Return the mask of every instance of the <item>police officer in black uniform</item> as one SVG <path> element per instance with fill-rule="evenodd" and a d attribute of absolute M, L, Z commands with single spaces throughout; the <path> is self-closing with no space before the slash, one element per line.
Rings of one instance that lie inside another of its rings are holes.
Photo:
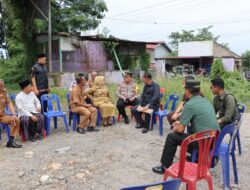
<path fill-rule="evenodd" d="M 46 55 L 44 54 L 39 54 L 37 57 L 38 59 L 36 64 L 32 66 L 32 84 L 34 88 L 34 91 L 40 101 L 41 101 L 41 96 L 45 94 L 48 94 L 50 91 L 48 79 L 48 72 L 46 66 Z M 41 111 L 47 111 L 47 103 L 45 100 L 44 106 L 44 110 Z M 42 102 L 41 103 L 42 105 Z"/>

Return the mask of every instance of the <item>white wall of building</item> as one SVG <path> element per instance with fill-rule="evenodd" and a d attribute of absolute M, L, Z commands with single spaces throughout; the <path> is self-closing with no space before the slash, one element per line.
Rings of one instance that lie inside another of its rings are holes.
<path fill-rule="evenodd" d="M 233 72 L 235 67 L 235 59 L 233 58 L 222 58 L 222 62 L 224 67 L 226 71 L 231 72 Z"/>
<path fill-rule="evenodd" d="M 165 60 L 156 60 L 155 63 L 156 75 L 159 76 L 165 76 L 165 69 L 166 71 L 165 66 Z"/>
<path fill-rule="evenodd" d="M 169 54 L 169 52 L 167 48 L 163 45 L 158 45 L 155 49 L 154 57 L 155 59 L 160 58 L 167 57 Z"/>
<path fill-rule="evenodd" d="M 61 37 L 60 39 L 60 43 L 61 43 L 60 47 L 62 51 L 74 51 L 75 49 L 73 45 L 72 44 L 72 38 L 68 37 Z"/>
<path fill-rule="evenodd" d="M 178 46 L 178 56 L 198 56 L 213 56 L 213 41 L 195 41 L 193 42 L 180 42 Z"/>

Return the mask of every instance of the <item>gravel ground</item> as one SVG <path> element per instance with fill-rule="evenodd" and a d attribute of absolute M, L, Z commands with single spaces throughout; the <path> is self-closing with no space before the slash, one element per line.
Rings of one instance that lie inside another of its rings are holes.
<path fill-rule="evenodd" d="M 57 130 L 52 129 L 51 135 L 44 140 L 35 142 L 25 142 L 22 149 L 8 149 L 5 147 L 6 141 L 6 135 L 2 134 L 3 139 L 0 142 L 0 190 L 11 190 L 28 189 L 47 190 L 51 189 L 70 190 L 75 190 L 79 189 L 88 190 L 116 190 L 127 186 L 144 184 L 161 181 L 163 176 L 152 173 L 152 167 L 158 165 L 168 130 L 167 124 L 162 138 L 159 135 L 157 126 L 154 131 L 144 134 L 134 128 L 135 122 L 125 126 L 122 122 L 106 129 L 102 127 L 100 132 L 83 135 L 71 131 L 67 134 L 63 126 L 59 126 Z M 243 146 L 243 156 L 237 156 L 239 179 L 240 186 L 232 185 L 232 189 L 239 189 L 246 190 L 250 188 L 247 186 L 250 174 L 248 157 L 250 154 L 249 146 L 250 138 L 250 132 L 247 125 L 250 120 L 250 114 L 246 114 L 244 120 L 241 130 L 241 135 Z M 218 167 L 212 171 L 213 179 L 214 189 L 221 189 L 222 179 L 221 169 Z M 208 189 L 205 182 L 200 182 L 197 189 Z M 180 189 L 186 189 L 183 183 Z M 175 159 L 178 160 L 178 153 Z"/>

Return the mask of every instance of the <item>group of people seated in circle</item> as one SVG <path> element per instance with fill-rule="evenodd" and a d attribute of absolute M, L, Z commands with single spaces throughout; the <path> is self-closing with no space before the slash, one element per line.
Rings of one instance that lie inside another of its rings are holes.
<path fill-rule="evenodd" d="M 117 86 L 116 94 L 118 98 L 116 106 L 111 102 L 109 90 L 105 84 L 105 78 L 97 74 L 94 70 L 90 75 L 88 82 L 83 74 L 78 74 L 70 87 L 70 107 L 72 111 L 80 115 L 80 121 L 77 127 L 77 132 L 81 134 L 92 131 L 96 132 L 100 130 L 96 125 L 97 116 L 98 110 L 101 115 L 103 126 L 106 127 L 113 125 L 113 119 L 117 108 L 119 113 L 123 118 L 125 124 L 130 124 L 129 118 L 125 110 L 126 106 L 132 106 L 131 111 L 135 118 L 136 122 L 135 128 L 142 129 L 142 133 L 147 133 L 149 130 L 152 114 L 160 109 L 160 86 L 152 80 L 152 75 L 146 72 L 143 76 L 144 87 L 140 96 L 136 89 L 136 83 L 131 72 L 126 72 L 123 76 L 123 81 Z M 193 76 L 186 76 L 183 83 L 184 91 L 183 99 L 179 104 L 175 111 L 168 114 L 168 119 L 171 129 L 167 136 L 161 159 L 161 165 L 153 168 L 152 171 L 158 174 L 163 174 L 166 169 L 171 166 L 178 146 L 180 146 L 183 140 L 190 135 L 206 130 L 219 130 L 229 124 L 239 120 L 240 114 L 237 108 L 237 101 L 233 94 L 229 93 L 224 90 L 225 85 L 223 79 L 217 77 L 211 81 L 211 91 L 215 96 L 212 105 L 200 89 L 200 81 L 196 80 Z M 18 115 L 16 113 L 4 84 L 4 80 L 0 80 L 0 125 L 5 124 L 11 126 L 11 132 L 9 140 L 7 143 L 7 148 L 20 148 L 23 146 L 16 143 L 13 139 L 18 135 L 20 126 L 24 137 L 32 142 L 43 139 L 44 129 L 44 118 L 41 108 L 41 103 L 33 91 L 33 88 L 28 80 L 26 80 L 20 83 L 21 92 L 17 94 L 15 101 Z M 6 113 L 6 105 L 9 113 Z"/>
<path fill-rule="evenodd" d="M 75 81 L 72 82 L 69 89 L 71 91 L 70 98 L 70 106 L 73 112 L 80 114 L 80 122 L 77 128 L 77 132 L 83 134 L 87 131 L 99 131 L 96 127 L 97 108 L 100 112 L 104 128 L 112 125 L 113 118 L 115 115 L 115 110 L 117 106 L 117 108 L 119 113 L 124 119 L 125 124 L 129 124 L 129 118 L 125 110 L 126 106 L 133 106 L 132 112 L 136 119 L 137 123 L 136 128 L 143 128 L 141 133 L 147 133 L 149 130 L 149 124 L 152 113 L 146 112 L 151 110 L 156 112 L 159 108 L 160 104 L 160 89 L 159 85 L 154 82 L 150 73 L 144 73 L 143 79 L 145 86 L 142 93 L 140 97 L 136 89 L 136 83 L 131 72 L 125 72 L 123 77 L 123 81 L 118 85 L 116 93 L 118 99 L 116 107 L 111 101 L 109 91 L 105 84 L 105 78 L 102 76 L 98 76 L 94 70 L 91 74 L 90 80 L 87 81 L 84 74 L 80 73 L 77 75 Z M 145 116 L 145 119 L 142 118 L 142 112 Z"/>

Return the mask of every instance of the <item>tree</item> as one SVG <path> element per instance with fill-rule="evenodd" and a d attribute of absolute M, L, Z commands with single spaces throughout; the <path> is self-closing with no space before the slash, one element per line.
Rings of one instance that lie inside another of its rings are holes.
<path fill-rule="evenodd" d="M 243 67 L 244 66 L 249 68 L 250 66 L 250 51 L 248 51 L 250 50 L 246 51 L 241 55 Z"/>
<path fill-rule="evenodd" d="M 52 19 L 53 31 L 56 32 L 77 32 L 89 30 L 97 28 L 97 27 L 100 23 L 101 20 L 104 16 L 104 12 L 108 10 L 107 9 L 105 2 L 102 0 L 53 0 L 52 3 Z"/>
<path fill-rule="evenodd" d="M 204 28 L 195 30 L 183 30 L 180 32 L 173 32 L 170 34 L 168 38 L 170 39 L 170 45 L 172 46 L 173 50 L 177 50 L 178 48 L 178 43 L 181 42 L 199 41 L 206 41 L 210 40 L 214 41 L 218 43 L 219 36 L 214 36 L 214 34 L 209 30 L 214 26 L 209 26 Z M 229 49 L 228 46 L 228 44 L 222 43 L 219 44 L 221 45 L 227 49 Z"/>
<path fill-rule="evenodd" d="M 10 59 L 4 62 L 1 66 L 4 70 L 0 72 L 0 78 L 4 78 L 6 82 L 17 82 L 29 78 L 32 64 L 34 64 L 36 52 L 36 48 L 35 37 L 37 33 L 47 32 L 47 21 L 37 16 L 34 11 L 35 9 L 33 4 L 28 0 L 1 0 L 3 11 L 3 18 L 5 25 L 5 33 L 7 38 L 8 48 Z M 95 29 L 98 25 L 103 17 L 104 13 L 107 9 L 103 0 L 52 0 L 52 26 L 53 32 L 79 32 L 83 30 Z"/>
<path fill-rule="evenodd" d="M 223 77 L 226 72 L 225 70 L 222 62 L 221 59 L 216 59 L 212 65 L 211 73 L 210 75 L 211 79 L 213 79 L 217 77 Z"/>

